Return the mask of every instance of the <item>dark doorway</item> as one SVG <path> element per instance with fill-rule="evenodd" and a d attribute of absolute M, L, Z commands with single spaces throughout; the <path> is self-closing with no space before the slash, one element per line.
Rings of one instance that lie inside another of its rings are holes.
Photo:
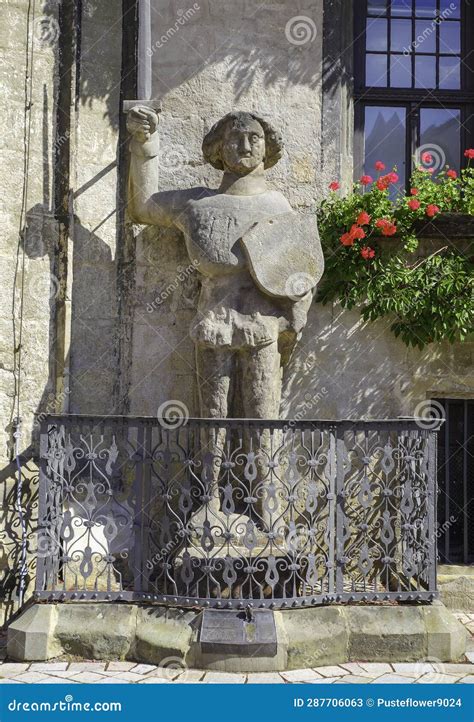
<path fill-rule="evenodd" d="M 438 523 L 439 532 L 438 546 L 440 559 L 444 564 L 474 563 L 474 400 L 456 399 L 435 399 L 434 405 L 440 404 L 444 408 L 445 422 L 439 433 L 438 454 Z"/>

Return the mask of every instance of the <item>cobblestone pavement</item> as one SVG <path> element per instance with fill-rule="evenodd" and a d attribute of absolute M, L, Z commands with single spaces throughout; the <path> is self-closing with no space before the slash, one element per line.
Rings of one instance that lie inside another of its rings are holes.
<path fill-rule="evenodd" d="M 414 663 L 373 663 L 361 662 L 311 668 L 278 673 L 230 673 L 184 669 L 178 665 L 164 668 L 154 665 L 120 661 L 105 662 L 87 661 L 56 661 L 29 663 L 20 663 L 0 660 L 0 683 L 76 684 L 83 683 L 114 684 L 138 683 L 144 684 L 181 683 L 293 683 L 322 684 L 384 684 L 474 683 L 474 614 L 455 613 L 471 634 L 465 662 L 456 664 L 442 663 L 432 659 L 424 660 Z"/>

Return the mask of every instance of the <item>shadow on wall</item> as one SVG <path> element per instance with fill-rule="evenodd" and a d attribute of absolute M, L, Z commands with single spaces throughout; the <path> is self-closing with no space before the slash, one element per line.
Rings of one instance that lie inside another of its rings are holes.
<path fill-rule="evenodd" d="M 151 46 L 144 48 L 144 62 L 153 65 L 153 96 L 160 98 L 214 66 L 225 64 L 224 76 L 232 87 L 235 103 L 251 88 L 257 77 L 264 88 L 281 85 L 317 89 L 323 81 L 327 94 L 350 82 L 349 74 L 345 71 L 340 57 L 327 58 L 323 68 L 315 59 L 323 35 L 321 3 L 308 4 L 298 0 L 286 9 L 277 3 L 272 5 L 251 0 L 235 0 L 224 17 L 220 0 L 200 0 L 183 8 L 181 2 L 165 0 L 151 0 Z M 78 25 L 79 98 L 82 105 L 92 105 L 95 98 L 105 102 L 108 108 L 105 117 L 113 128 L 119 127 L 115 96 L 120 70 L 100 60 L 109 53 L 106 27 L 115 27 L 117 12 L 112 3 L 110 9 L 98 0 L 83 0 L 78 7 L 83 9 Z M 40 20 L 44 24 L 43 42 L 58 43 L 57 0 L 47 0 Z M 132 5 L 121 19 L 123 23 L 132 22 Z M 222 83 L 222 74 L 217 82 Z"/>
<path fill-rule="evenodd" d="M 474 344 L 465 342 L 453 345 L 448 342 L 430 345 L 421 350 L 408 347 L 389 330 L 395 318 L 390 317 L 379 319 L 375 322 L 363 322 L 359 309 L 345 310 L 338 304 L 323 305 L 315 302 L 310 310 L 308 321 L 297 350 L 285 372 L 281 414 L 283 418 L 325 418 L 329 419 L 392 418 L 403 416 L 423 415 L 426 411 L 426 400 L 430 395 L 444 397 L 456 394 L 469 396 L 472 392 L 472 358 Z"/>
<path fill-rule="evenodd" d="M 318 60 L 323 34 L 323 2 L 264 3 L 251 0 L 234 0 L 223 14 L 220 0 L 200 0 L 183 8 L 182 3 L 165 0 L 151 0 L 151 46 L 145 49 L 145 57 L 151 61 L 153 73 L 153 95 L 160 97 L 196 77 L 205 69 L 218 65 L 224 66 L 225 70 L 218 73 L 232 86 L 236 103 L 256 82 L 266 89 L 276 86 L 318 88 L 323 80 L 329 89 L 332 84 L 339 87 L 348 81 L 348 77 L 342 72 L 341 59 L 337 58 L 323 69 Z"/>
<path fill-rule="evenodd" d="M 117 21 L 117 6 L 120 2 L 105 3 L 98 0 L 84 0 L 75 3 L 77 47 L 76 52 L 77 70 L 77 100 L 84 106 L 92 106 L 95 99 L 105 102 L 107 109 L 104 115 L 111 127 L 117 129 L 119 125 L 116 100 L 117 88 L 120 83 L 120 67 L 112 67 L 110 60 L 110 43 L 107 38 L 107 27 L 115 28 Z M 36 39 L 57 49 L 59 40 L 58 7 L 58 0 L 46 0 L 41 13 L 35 18 L 35 31 Z M 129 20 L 125 15 L 124 22 Z"/>

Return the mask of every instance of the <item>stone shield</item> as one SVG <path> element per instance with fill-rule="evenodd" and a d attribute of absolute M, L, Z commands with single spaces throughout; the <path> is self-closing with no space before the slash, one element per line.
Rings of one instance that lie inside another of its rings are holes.
<path fill-rule="evenodd" d="M 324 259 L 319 236 L 316 217 L 312 215 L 303 215 L 292 212 L 256 223 L 242 238 L 242 243 L 247 255 L 252 275 L 259 289 L 272 297 L 288 298 L 296 301 L 315 288 L 323 273 L 324 267 Z"/>

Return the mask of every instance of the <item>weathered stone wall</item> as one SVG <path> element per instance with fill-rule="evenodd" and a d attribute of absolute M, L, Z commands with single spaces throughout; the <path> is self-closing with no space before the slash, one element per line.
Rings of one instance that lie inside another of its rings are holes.
<path fill-rule="evenodd" d="M 2 296 L 0 307 L 0 475 L 2 508 L 0 522 L 0 615 L 12 613 L 17 601 L 17 582 L 21 559 L 22 528 L 18 510 L 16 465 L 12 461 L 12 423 L 19 409 L 23 424 L 20 448 L 23 458 L 23 488 L 21 503 L 29 545 L 28 562 L 34 549 L 34 528 L 37 509 L 36 493 L 37 471 L 31 457 L 31 442 L 35 429 L 33 414 L 42 407 L 54 406 L 54 384 L 52 379 L 50 359 L 55 340 L 54 318 L 57 282 L 52 270 L 53 245 L 57 229 L 52 212 L 53 183 L 52 162 L 55 138 L 55 118 L 58 22 L 56 10 L 48 2 L 36 4 L 36 13 L 28 16 L 28 0 L 6 0 L 2 6 L 2 23 L 0 29 L 0 84 L 3 100 L 0 109 L 2 176 L 0 200 L 1 227 L 0 242 L 0 288 Z M 24 83 L 27 70 L 31 81 Z"/>
<path fill-rule="evenodd" d="M 77 67 L 75 110 L 73 114 L 73 143 L 71 167 L 72 209 L 74 214 L 71 237 L 72 253 L 71 281 L 72 291 L 72 309 L 70 335 L 70 412 L 75 413 L 94 413 L 109 414 L 115 411 L 113 395 L 117 372 L 117 352 L 116 341 L 118 306 L 116 290 L 117 276 L 117 244 L 120 240 L 117 176 L 117 168 L 119 149 L 119 126 L 122 16 L 122 3 L 118 0 L 106 3 L 90 0 L 84 4 L 80 25 L 80 63 Z"/>
<path fill-rule="evenodd" d="M 422 351 L 407 347 L 389 331 L 392 320 L 382 319 L 372 323 L 363 323 L 357 310 L 344 311 L 337 304 L 325 306 L 316 303 L 312 309 L 298 349 L 287 370 L 282 415 L 291 417 L 297 414 L 307 418 L 395 418 L 400 415 L 414 415 L 418 405 L 431 398 L 472 398 L 474 394 L 474 344 L 469 342 L 453 345 L 446 343 L 427 347 Z"/>
<path fill-rule="evenodd" d="M 12 456 L 12 420 L 17 414 L 18 388 L 22 433 L 20 448 L 23 473 L 23 491 L 21 500 L 28 541 L 28 591 L 34 574 L 35 524 L 37 509 L 37 455 L 38 425 L 33 414 L 69 411 L 114 413 L 112 391 L 116 383 L 116 353 L 117 319 L 115 247 L 117 235 L 117 162 L 121 47 L 121 2 L 84 1 L 81 15 L 65 41 L 78 44 L 75 63 L 70 77 L 60 73 L 58 3 L 47 0 L 28 13 L 28 0 L 5 0 L 0 31 L 0 86 L 5 100 L 0 110 L 3 167 L 0 203 L 2 230 L 0 241 L 2 303 L 0 309 L 0 442 L 2 509 L 0 524 L 0 603 L 3 615 L 9 616 L 17 605 L 22 535 L 17 499 L 17 471 Z M 61 289 L 57 271 L 60 231 L 57 219 L 61 213 L 57 193 L 62 171 L 67 173 L 69 186 L 69 259 L 67 297 L 64 316 L 58 319 L 57 308 Z M 71 83 L 71 104 L 58 110 L 60 83 Z M 72 158 L 68 168 L 58 170 L 58 154 L 69 144 Z M 67 131 L 58 132 L 58 117 L 61 112 Z M 57 382 L 58 362 L 65 367 L 64 378 Z M 64 345 L 63 358 L 58 360 L 57 355 Z M 23 320 L 20 348 L 20 316 Z M 21 371 L 17 370 L 21 350 Z M 30 79 L 24 87 L 27 71 Z"/>

